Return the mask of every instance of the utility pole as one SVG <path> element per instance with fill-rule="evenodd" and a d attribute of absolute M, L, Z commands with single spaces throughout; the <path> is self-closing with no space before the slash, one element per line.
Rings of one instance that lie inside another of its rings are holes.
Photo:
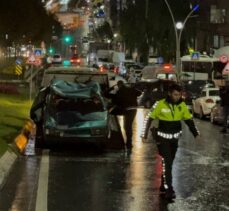
<path fill-rule="evenodd" d="M 146 3 L 145 8 L 145 18 L 147 21 L 148 17 L 148 12 L 149 0 L 145 0 L 147 1 L 144 3 Z"/>
<path fill-rule="evenodd" d="M 199 9 L 199 5 L 195 5 L 186 17 L 183 22 L 176 22 L 174 16 L 173 12 L 167 0 L 164 0 L 167 6 L 171 16 L 174 28 L 176 40 L 176 69 L 178 76 L 178 81 L 180 81 L 181 73 L 181 57 L 180 46 L 182 33 L 186 23 L 192 14 Z"/>

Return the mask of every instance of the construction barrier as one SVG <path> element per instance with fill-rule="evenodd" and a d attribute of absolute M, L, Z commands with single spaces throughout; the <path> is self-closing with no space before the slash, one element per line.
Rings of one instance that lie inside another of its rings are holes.
<path fill-rule="evenodd" d="M 28 145 L 29 138 L 32 134 L 33 136 L 35 132 L 35 126 L 33 122 L 31 121 L 33 120 L 27 120 L 24 125 L 22 129 L 20 134 L 15 138 L 15 144 L 18 150 L 22 153 L 24 152 L 24 148 L 25 150 L 27 143 Z"/>

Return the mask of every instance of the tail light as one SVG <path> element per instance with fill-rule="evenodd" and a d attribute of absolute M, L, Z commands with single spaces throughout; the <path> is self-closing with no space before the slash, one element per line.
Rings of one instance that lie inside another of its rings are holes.
<path fill-rule="evenodd" d="M 119 68 L 117 67 L 114 68 L 114 73 L 118 74 L 119 70 Z"/>
<path fill-rule="evenodd" d="M 214 103 L 214 100 L 212 99 L 208 99 L 204 102 L 209 103 Z"/>
<path fill-rule="evenodd" d="M 100 67 L 100 72 L 105 72 L 106 70 L 107 69 L 103 66 Z"/>
<path fill-rule="evenodd" d="M 82 61 L 79 59 L 77 59 L 76 62 L 79 63 Z"/>

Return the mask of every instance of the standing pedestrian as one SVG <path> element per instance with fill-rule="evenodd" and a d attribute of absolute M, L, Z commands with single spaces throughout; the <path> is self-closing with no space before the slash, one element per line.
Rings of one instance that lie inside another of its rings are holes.
<path fill-rule="evenodd" d="M 123 115 L 124 119 L 124 127 L 126 135 L 127 140 L 126 141 L 126 147 L 129 149 L 133 148 L 132 147 L 132 133 L 133 135 L 132 129 L 132 125 L 136 114 L 137 98 L 137 97 L 141 95 L 141 91 L 138 90 L 133 87 L 128 87 L 128 86 L 124 84 L 125 83 L 121 80 L 117 82 L 118 90 L 115 94 L 106 95 L 110 98 L 112 98 L 112 100 L 116 108 L 113 113 L 115 115 Z"/>
<path fill-rule="evenodd" d="M 180 85 L 174 84 L 170 86 L 167 98 L 161 100 L 155 103 L 146 120 L 145 119 L 146 126 L 143 132 L 143 139 L 147 138 L 148 133 L 152 120 L 159 120 L 159 124 L 157 129 L 153 128 L 152 131 L 154 133 L 153 136 L 156 140 L 157 147 L 162 160 L 163 171 L 161 179 L 161 188 L 160 186 L 161 195 L 170 200 L 176 197 L 172 184 L 172 167 L 178 146 L 178 141 L 182 133 L 182 129 L 181 120 L 184 120 L 188 126 L 194 137 L 198 137 L 199 133 L 196 127 L 192 118 L 192 115 L 189 111 L 187 106 L 181 97 L 182 89 Z"/>
<path fill-rule="evenodd" d="M 220 131 L 223 133 L 227 133 L 228 122 L 226 121 L 228 121 L 229 113 L 229 85 L 228 83 L 224 86 L 226 87 L 221 88 L 220 91 L 221 105 L 223 108 L 224 121 L 223 122 L 223 129 Z"/>

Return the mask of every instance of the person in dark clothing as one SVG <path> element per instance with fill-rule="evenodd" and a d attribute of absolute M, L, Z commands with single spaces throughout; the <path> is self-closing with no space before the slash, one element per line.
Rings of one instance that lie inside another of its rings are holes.
<path fill-rule="evenodd" d="M 115 115 L 123 115 L 124 117 L 124 127 L 126 135 L 127 140 L 126 141 L 126 147 L 129 149 L 133 148 L 132 147 L 132 126 L 136 113 L 137 101 L 137 97 L 141 95 L 141 91 L 138 90 L 132 87 L 129 87 L 125 85 L 123 81 L 119 81 L 117 82 L 118 90 L 116 94 L 109 94 L 108 98 L 112 98 L 112 100 L 113 104 L 117 107 L 111 112 Z"/>
<path fill-rule="evenodd" d="M 226 84 L 226 86 L 220 89 L 221 107 L 222 105 L 223 109 L 223 113 L 224 117 L 223 128 L 221 131 L 223 133 L 227 133 L 228 122 L 226 121 L 228 121 L 229 113 L 229 84 Z"/>
<path fill-rule="evenodd" d="M 174 84 L 169 88 L 169 92 L 167 98 L 161 100 L 155 103 L 148 115 L 146 119 L 142 136 L 143 140 L 147 138 L 150 127 L 153 120 L 159 120 L 159 124 L 157 129 L 153 128 L 150 130 L 153 132 L 153 136 L 156 140 L 157 147 L 162 160 L 163 171 L 161 179 L 161 185 L 160 190 L 162 195 L 167 199 L 171 200 L 175 198 L 175 193 L 173 189 L 172 182 L 172 167 L 175 157 L 178 146 L 178 141 L 182 133 L 182 128 L 181 121 L 183 120 L 188 126 L 194 137 L 199 137 L 199 132 L 195 126 L 192 116 L 187 106 L 181 97 L 182 89 L 178 84 Z"/>

